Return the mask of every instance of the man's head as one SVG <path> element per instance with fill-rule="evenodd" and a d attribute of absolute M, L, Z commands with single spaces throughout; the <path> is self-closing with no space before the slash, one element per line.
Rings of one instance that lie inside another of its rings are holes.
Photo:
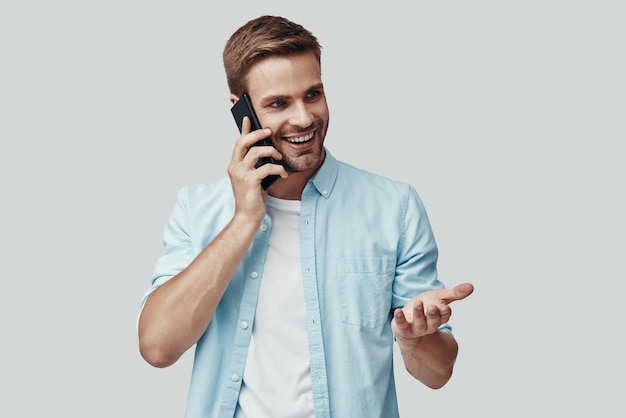
<path fill-rule="evenodd" d="M 320 167 L 325 157 L 324 142 L 329 120 L 329 113 L 321 75 L 321 48 L 316 38 L 301 26 L 281 17 L 263 16 L 248 22 L 234 33 L 228 41 L 224 50 L 224 62 L 231 94 L 229 99 L 235 104 L 244 93 L 248 93 L 261 124 L 265 128 L 271 129 L 271 143 L 282 155 L 281 163 L 290 174 L 287 182 L 277 181 L 285 186 L 297 184 L 303 185 Z"/>
<path fill-rule="evenodd" d="M 284 56 L 302 52 L 312 52 L 319 64 L 321 60 L 321 47 L 316 37 L 309 31 L 300 25 L 278 16 L 271 16 L 265 15 L 249 21 L 234 32 L 226 44 L 223 53 L 223 59 L 228 85 L 231 93 L 239 97 L 248 90 L 247 76 L 250 69 L 257 62 L 271 56 Z"/>

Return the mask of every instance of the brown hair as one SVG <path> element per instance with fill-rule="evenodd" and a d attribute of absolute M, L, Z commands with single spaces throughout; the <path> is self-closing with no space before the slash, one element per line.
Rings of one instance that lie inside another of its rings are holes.
<path fill-rule="evenodd" d="M 227 42 L 223 51 L 223 60 L 229 89 L 231 93 L 240 96 L 246 91 L 247 87 L 246 77 L 251 67 L 259 61 L 268 57 L 278 55 L 282 56 L 306 52 L 312 52 L 321 64 L 321 47 L 316 37 L 302 26 L 282 17 L 265 15 L 249 21 L 232 34 Z"/>

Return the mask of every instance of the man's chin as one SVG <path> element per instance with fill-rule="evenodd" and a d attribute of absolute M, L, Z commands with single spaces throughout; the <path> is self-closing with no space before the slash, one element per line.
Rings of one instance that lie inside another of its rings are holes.
<path fill-rule="evenodd" d="M 282 163 L 288 173 L 289 172 L 294 173 L 303 172 L 316 169 L 319 167 L 320 161 L 320 157 L 317 153 L 315 154 L 306 154 L 294 159 L 283 159 Z"/>

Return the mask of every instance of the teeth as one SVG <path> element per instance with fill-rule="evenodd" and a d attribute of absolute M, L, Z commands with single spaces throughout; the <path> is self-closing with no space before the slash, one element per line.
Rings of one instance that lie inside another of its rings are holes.
<path fill-rule="evenodd" d="M 313 133 L 311 133 L 305 136 L 297 137 L 287 138 L 288 141 L 294 143 L 300 143 L 305 142 L 309 140 L 313 137 Z"/>

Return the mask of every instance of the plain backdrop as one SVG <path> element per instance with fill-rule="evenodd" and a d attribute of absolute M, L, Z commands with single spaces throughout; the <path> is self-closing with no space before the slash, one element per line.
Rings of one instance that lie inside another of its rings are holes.
<path fill-rule="evenodd" d="M 228 36 L 245 21 L 263 14 L 281 14 L 311 29 L 323 45 L 322 70 L 332 117 L 326 143 L 338 159 L 414 185 L 425 203 L 440 249 L 440 277 L 449 287 L 468 280 L 477 287 L 472 297 L 454 304 L 451 322 L 461 347 L 454 376 L 447 386 L 435 392 L 412 380 L 398 363 L 397 380 L 402 417 L 625 417 L 622 379 L 625 371 L 623 310 L 625 227 L 626 5 L 620 1 L 393 1 L 345 4 L 335 1 L 300 2 L 116 0 L 102 1 L 4 1 L 0 6 L 0 234 L 0 274 L 1 386 L 0 417 L 182 418 L 190 373 L 191 351 L 169 369 L 155 369 L 143 361 L 137 349 L 136 320 L 141 297 L 149 285 L 153 264 L 161 250 L 161 234 L 179 188 L 187 184 L 215 180 L 224 176 L 237 130 L 232 118 L 220 53 Z"/>

